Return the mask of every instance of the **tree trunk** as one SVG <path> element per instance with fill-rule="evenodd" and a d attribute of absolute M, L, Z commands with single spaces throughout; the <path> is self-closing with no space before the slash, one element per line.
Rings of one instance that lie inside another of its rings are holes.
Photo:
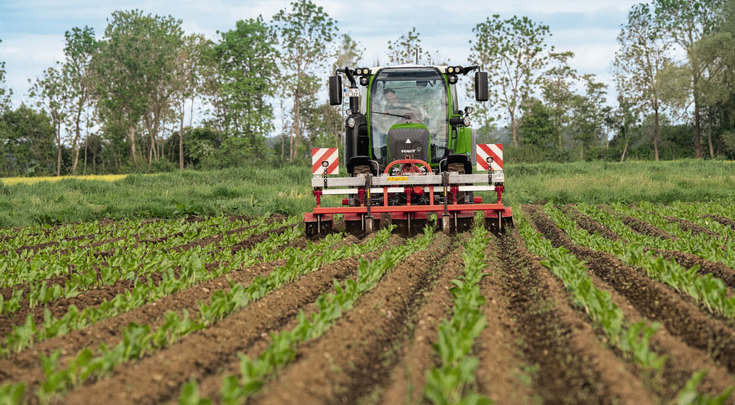
<path fill-rule="evenodd" d="M 629 138 L 627 126 L 622 129 L 625 131 L 625 142 L 623 151 L 621 157 L 620 161 L 622 162 L 624 161 L 626 156 L 627 150 L 629 143 Z"/>
<path fill-rule="evenodd" d="M 281 160 L 284 161 L 285 159 L 285 146 L 287 139 L 285 132 L 284 132 L 282 136 L 281 149 Z"/>
<path fill-rule="evenodd" d="M 710 158 L 713 159 L 715 158 L 712 139 L 712 108 L 708 106 L 708 143 L 710 155 Z"/>
<path fill-rule="evenodd" d="M 88 136 L 85 136 L 85 139 L 84 144 L 85 142 L 84 151 L 84 156 L 83 171 L 83 175 L 86 175 L 87 166 L 88 148 Z"/>
<path fill-rule="evenodd" d="M 130 140 L 131 144 L 131 153 L 133 158 L 133 162 L 135 167 L 138 168 L 138 164 L 135 137 L 135 128 L 136 127 L 132 126 L 128 129 L 128 136 Z"/>
<path fill-rule="evenodd" d="M 185 99 L 181 107 L 180 131 L 179 136 L 179 168 L 182 172 L 184 167 L 183 152 L 183 137 L 184 123 Z"/>
<path fill-rule="evenodd" d="M 289 157 L 289 161 L 291 161 L 293 160 L 294 150 L 294 137 L 295 139 L 294 132 L 295 132 L 293 128 L 292 129 L 290 135 L 290 140 Z"/>
<path fill-rule="evenodd" d="M 517 147 L 519 146 L 519 142 L 517 136 L 517 127 L 515 118 L 513 112 L 510 113 L 511 121 L 511 125 L 513 144 L 516 148 Z"/>
<path fill-rule="evenodd" d="M 58 177 L 60 176 L 60 172 L 62 161 L 62 147 L 60 130 L 61 124 L 59 121 L 56 125 L 56 129 L 57 151 L 57 169 L 56 176 Z"/>
<path fill-rule="evenodd" d="M 694 135 L 695 157 L 701 160 L 703 157 L 703 152 L 701 142 L 700 119 L 699 106 L 695 95 L 694 106 Z"/>
<path fill-rule="evenodd" d="M 659 120 L 659 112 L 657 107 L 654 111 L 654 125 L 653 142 L 655 157 L 655 161 L 659 162 L 659 127 L 660 129 Z"/>
<path fill-rule="evenodd" d="M 77 170 L 79 158 L 80 146 L 79 144 L 81 136 L 81 115 L 83 110 L 84 102 L 84 97 L 82 97 L 77 105 L 77 113 L 75 119 L 75 136 L 72 144 L 72 148 L 74 153 L 72 165 L 72 174 L 75 175 L 77 174 Z"/>

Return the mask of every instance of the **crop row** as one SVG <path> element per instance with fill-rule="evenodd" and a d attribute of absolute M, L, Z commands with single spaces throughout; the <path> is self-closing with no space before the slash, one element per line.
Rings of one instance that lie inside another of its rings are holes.
<path fill-rule="evenodd" d="M 29 227 L 21 229 L 17 233 L 9 230 L 0 230 L 0 238 L 5 248 L 17 249 L 26 247 L 50 245 L 51 248 L 68 247 L 73 247 L 75 243 L 97 242 L 103 240 L 124 237 L 133 237 L 137 235 L 143 236 L 148 234 L 157 232 L 157 228 L 168 228 L 172 226 L 178 226 L 185 230 L 186 225 L 195 225 L 199 222 L 205 222 L 210 223 L 222 221 L 229 221 L 229 217 L 213 217 L 203 221 L 190 221 L 186 219 L 159 220 L 155 221 L 126 220 L 104 225 L 97 222 L 64 225 L 53 229 L 49 228 L 39 232 L 38 227 Z"/>
<path fill-rule="evenodd" d="M 175 254 L 171 266 L 160 274 L 160 281 L 153 281 L 150 277 L 144 282 L 136 282 L 134 287 L 97 306 L 87 307 L 80 311 L 73 304 L 62 317 L 53 317 L 46 308 L 43 322 L 37 326 L 30 313 L 24 323 L 15 327 L 5 338 L 0 354 L 5 355 L 30 347 L 34 343 L 72 331 L 118 315 L 154 301 L 159 298 L 228 273 L 232 270 L 249 266 L 263 260 L 273 260 L 295 254 L 296 250 L 292 248 L 282 249 L 281 247 L 302 236 L 302 230 L 298 227 L 282 233 L 271 235 L 261 243 L 250 249 L 233 252 L 228 248 L 232 244 L 218 245 L 221 250 L 203 251 L 198 248 Z M 244 237 L 282 225 L 277 223 L 262 228 L 258 227 Z M 329 246 L 337 242 L 337 238 L 329 238 L 321 244 Z M 204 263 L 217 263 L 213 270 L 207 270 Z"/>
<path fill-rule="evenodd" d="M 712 224 L 707 228 L 724 233 L 720 238 L 713 237 L 705 233 L 694 233 L 681 229 L 679 224 L 670 222 L 662 216 L 660 211 L 653 211 L 653 205 L 642 203 L 639 209 L 631 209 L 618 203 L 611 207 L 616 211 L 647 222 L 666 231 L 677 239 L 671 240 L 673 249 L 689 252 L 709 261 L 720 262 L 735 269 L 735 238 L 732 238 L 732 230 L 726 230 L 724 225 L 717 226 Z"/>
<path fill-rule="evenodd" d="M 335 282 L 334 291 L 321 294 L 315 301 L 316 312 L 307 317 L 302 310 L 297 316 L 297 325 L 292 329 L 273 335 L 271 344 L 257 357 L 252 359 L 240 354 L 240 375 L 228 375 L 224 377 L 221 390 L 221 399 L 224 404 L 240 404 L 259 390 L 273 373 L 284 367 L 294 359 L 299 345 L 319 337 L 335 323 L 345 312 L 352 308 L 357 300 L 366 292 L 374 288 L 382 277 L 399 262 L 411 254 L 425 249 L 433 239 L 433 232 L 428 227 L 424 235 L 405 244 L 392 247 L 377 260 L 371 261 L 359 260 L 357 280 L 346 280 L 343 285 Z M 184 385 L 179 402 L 187 404 L 212 402 L 198 397 L 198 390 L 194 381 Z"/>
<path fill-rule="evenodd" d="M 78 386 L 93 377 L 99 379 L 110 373 L 118 364 L 141 357 L 145 354 L 168 345 L 195 331 L 205 328 L 217 321 L 259 299 L 271 291 L 277 289 L 301 276 L 340 259 L 369 252 L 380 247 L 390 235 L 388 230 L 380 232 L 367 242 L 357 245 L 345 245 L 335 249 L 328 243 L 339 239 L 339 235 L 328 237 L 327 243 L 313 244 L 304 251 L 290 251 L 285 265 L 273 270 L 267 277 L 258 277 L 248 286 L 233 284 L 228 291 L 218 290 L 213 294 L 209 303 L 200 303 L 198 313 L 190 318 L 188 313 L 167 312 L 165 316 L 165 323 L 154 330 L 147 325 L 130 324 L 123 332 L 123 340 L 111 349 L 102 343 L 95 356 L 90 348 L 82 350 L 65 368 L 57 368 L 57 355 L 40 357 L 44 368 L 45 380 L 40 384 L 36 393 L 40 401 L 44 402 L 59 396 L 70 388 Z"/>
<path fill-rule="evenodd" d="M 665 358 L 656 354 L 649 346 L 650 337 L 660 328 L 660 324 L 656 323 L 649 324 L 643 321 L 632 324 L 626 324 L 623 313 L 611 299 L 610 294 L 597 288 L 587 274 L 587 270 L 583 263 L 566 249 L 562 247 L 554 248 L 549 240 L 544 238 L 523 218 L 517 222 L 518 230 L 524 239 L 530 251 L 543 258 L 541 264 L 548 269 L 563 282 L 565 286 L 571 293 L 577 305 L 581 306 L 606 335 L 611 343 L 617 347 L 643 369 L 658 370 L 664 365 Z"/>
<path fill-rule="evenodd" d="M 83 273 L 100 264 L 121 265 L 127 259 L 132 263 L 145 256 L 202 238 L 218 235 L 225 235 L 229 231 L 248 225 L 255 225 L 262 224 L 262 220 L 249 223 L 241 220 L 231 221 L 219 219 L 206 225 L 198 224 L 173 224 L 156 231 L 156 235 L 167 237 L 163 242 L 158 237 L 148 241 L 144 240 L 139 243 L 135 240 L 127 239 L 118 239 L 96 246 L 79 249 L 73 248 L 61 253 L 53 251 L 33 253 L 25 250 L 19 254 L 12 252 L 0 257 L 0 269 L 2 273 L 0 280 L 0 286 L 8 287 L 23 283 L 37 282 L 55 276 L 68 274 L 73 268 L 73 274 Z"/>
<path fill-rule="evenodd" d="M 486 404 L 491 403 L 490 399 L 475 392 L 469 392 L 467 387 L 475 381 L 475 371 L 480 360 L 471 355 L 476 339 L 487 325 L 487 321 L 482 311 L 485 300 L 480 291 L 480 282 L 484 276 L 484 269 L 488 266 L 484 253 L 489 240 L 487 232 L 483 227 L 475 227 L 472 231 L 472 236 L 466 243 L 463 255 L 464 263 L 464 273 L 459 279 L 451 280 L 455 287 L 450 291 L 454 297 L 451 320 L 443 319 L 439 325 L 438 342 L 435 347 L 436 354 L 440 361 L 439 365 L 427 372 L 424 393 L 425 397 L 435 404 Z"/>
<path fill-rule="evenodd" d="M 548 269 L 563 282 L 574 298 L 575 303 L 584 309 L 589 316 L 608 338 L 608 342 L 616 347 L 627 357 L 644 370 L 659 372 L 666 366 L 667 358 L 657 353 L 650 345 L 650 339 L 661 326 L 658 322 L 649 323 L 646 319 L 632 324 L 625 321 L 623 313 L 611 299 L 610 294 L 597 288 L 587 273 L 585 263 L 581 261 L 564 247 L 554 248 L 551 242 L 540 235 L 528 222 L 525 218 L 521 217 L 516 223 L 519 231 L 531 252 L 542 257 L 541 264 Z M 699 392 L 697 388 L 706 374 L 703 369 L 692 375 L 676 396 L 679 404 L 721 404 L 728 400 L 735 387 L 731 387 L 713 398 Z M 576 244 L 575 236 L 582 238 L 590 234 L 578 227 L 572 227 L 572 222 L 559 211 L 547 204 L 543 209 Z M 581 243 L 584 247 L 595 248 Z"/>
<path fill-rule="evenodd" d="M 25 298 L 31 308 L 39 304 L 45 304 L 60 298 L 74 297 L 91 287 L 108 286 L 122 280 L 134 280 L 144 278 L 152 274 L 165 273 L 177 267 L 181 253 L 170 248 L 197 240 L 200 236 L 204 238 L 214 235 L 222 235 L 221 241 L 198 248 L 200 254 L 205 255 L 222 247 L 233 246 L 243 237 L 266 231 L 283 224 L 268 224 L 261 222 L 240 233 L 226 234 L 233 225 L 226 225 L 222 229 L 215 228 L 199 235 L 195 233 L 175 238 L 170 238 L 163 242 L 128 247 L 122 244 L 108 257 L 90 255 L 85 252 L 74 252 L 69 261 L 56 261 L 41 257 L 32 259 L 30 268 L 26 267 L 14 281 L 27 282 L 38 275 L 44 276 L 44 264 L 56 274 L 64 273 L 74 268 L 73 273 L 69 274 L 63 285 L 49 283 L 45 281 L 37 282 L 30 286 L 28 293 L 24 295 L 21 289 L 15 290 L 12 297 L 4 303 L 0 297 L 1 313 L 13 313 L 19 309 L 21 301 Z M 11 275 L 5 275 L 6 281 Z"/>
<path fill-rule="evenodd" d="M 675 262 L 661 257 L 638 241 L 627 242 L 620 240 L 614 241 L 586 231 L 578 227 L 576 222 L 570 219 L 551 205 L 546 205 L 544 210 L 560 228 L 564 230 L 574 243 L 596 250 L 606 252 L 614 255 L 627 264 L 641 268 L 652 278 L 668 285 L 675 290 L 686 294 L 706 306 L 709 311 L 723 315 L 729 318 L 735 317 L 735 297 L 729 297 L 726 285 L 720 280 L 709 274 L 701 276 L 697 273 L 698 266 L 687 269 Z M 601 221 L 612 230 L 617 233 L 625 232 L 626 226 L 614 220 Z"/>
<path fill-rule="evenodd" d="M 641 203 L 640 208 L 655 212 L 668 212 L 677 217 L 686 220 L 711 231 L 717 234 L 722 240 L 732 239 L 734 230 L 730 227 L 712 219 L 704 216 L 698 205 L 689 204 L 678 202 L 665 206 L 651 204 L 652 203 Z"/>
<path fill-rule="evenodd" d="M 665 239 L 648 236 L 634 231 L 619 218 L 603 210 L 581 203 L 578 208 L 581 212 L 600 222 L 626 240 L 650 247 L 669 250 L 676 250 L 693 254 L 710 261 L 723 263 L 731 267 L 735 264 L 735 257 L 732 256 L 735 251 L 735 241 L 729 241 L 711 237 L 705 234 L 698 234 L 692 235 L 687 233 L 678 238 L 672 239 Z M 622 212 L 630 212 L 640 217 L 645 221 L 662 226 L 666 220 L 657 218 L 656 214 L 626 211 L 621 205 L 612 205 L 613 208 Z M 723 244 L 728 246 L 723 250 Z M 676 226 L 679 232 L 683 231 Z"/>

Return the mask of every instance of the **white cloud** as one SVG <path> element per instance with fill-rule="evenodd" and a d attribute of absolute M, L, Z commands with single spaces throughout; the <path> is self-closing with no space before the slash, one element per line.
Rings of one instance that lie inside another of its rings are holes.
<path fill-rule="evenodd" d="M 23 35 L 15 37 L 4 38 L 0 46 L 0 60 L 6 62 L 7 86 L 12 89 L 14 93 L 13 100 L 15 105 L 19 105 L 21 100 L 26 100 L 25 96 L 30 86 L 27 80 L 36 78 L 47 68 L 52 66 L 63 57 L 64 39 L 63 35 Z"/>

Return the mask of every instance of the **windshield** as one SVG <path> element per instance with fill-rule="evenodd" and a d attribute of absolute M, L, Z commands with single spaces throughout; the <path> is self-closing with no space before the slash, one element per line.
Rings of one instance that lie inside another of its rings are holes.
<path fill-rule="evenodd" d="M 434 68 L 397 68 L 395 69 L 385 69 L 379 72 L 373 81 L 371 86 L 370 115 L 372 147 L 374 158 L 380 160 L 386 157 L 386 147 L 387 133 L 391 126 L 409 117 L 426 125 L 430 133 L 431 141 L 431 162 L 438 162 L 445 154 L 448 143 L 447 130 L 447 97 L 445 84 L 441 74 Z"/>

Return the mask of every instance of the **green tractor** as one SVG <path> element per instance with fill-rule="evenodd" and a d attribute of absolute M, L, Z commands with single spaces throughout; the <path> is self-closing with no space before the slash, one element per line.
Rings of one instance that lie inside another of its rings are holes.
<path fill-rule="evenodd" d="M 308 237 L 331 232 L 335 213 L 344 215 L 345 228 L 348 233 L 372 232 L 385 217 L 407 235 L 424 227 L 429 215 L 436 215 L 438 226 L 447 234 L 471 229 L 476 211 L 483 211 L 487 228 L 498 234 L 513 224 L 511 208 L 503 206 L 501 199 L 504 181 L 502 166 L 502 144 L 478 144 L 470 125 L 471 107 L 459 108 L 456 85 L 460 77 L 474 71 L 475 100 L 483 102 L 488 100 L 488 79 L 486 72 L 477 71 L 478 67 L 405 65 L 393 67 L 339 69 L 329 79 L 330 105 L 342 105 L 343 94 L 349 99 L 344 138 L 344 164 L 348 177 L 334 177 L 339 171 L 338 151 L 334 148 L 319 148 L 312 151 L 313 178 L 312 185 L 317 207 L 304 217 Z M 342 201 L 344 207 L 322 207 L 322 195 L 347 195 Z M 495 191 L 497 202 L 485 204 L 474 192 Z M 342 74 L 346 77 L 349 85 L 343 89 Z"/>

